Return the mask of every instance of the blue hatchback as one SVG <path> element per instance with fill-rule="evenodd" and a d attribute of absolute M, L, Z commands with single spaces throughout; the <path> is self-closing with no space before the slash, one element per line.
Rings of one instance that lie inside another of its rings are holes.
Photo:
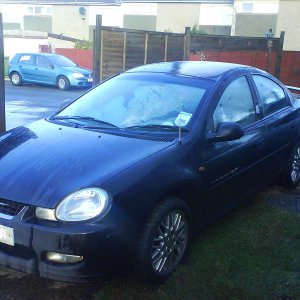
<path fill-rule="evenodd" d="M 9 65 L 8 73 L 13 85 L 18 86 L 22 85 L 24 83 L 34 83 L 58 86 L 59 89 L 63 90 L 67 90 L 71 87 L 91 87 L 93 82 L 92 73 L 90 70 L 80 67 L 75 63 L 69 59 L 61 55 L 54 54 L 34 53 L 19 53 L 14 56 Z"/>

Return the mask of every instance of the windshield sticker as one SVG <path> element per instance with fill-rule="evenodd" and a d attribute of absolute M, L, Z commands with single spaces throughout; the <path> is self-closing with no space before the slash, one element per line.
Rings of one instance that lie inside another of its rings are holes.
<path fill-rule="evenodd" d="M 185 112 L 180 112 L 175 121 L 175 124 L 178 126 L 183 126 L 187 125 L 189 121 L 192 116 L 192 114 Z"/>

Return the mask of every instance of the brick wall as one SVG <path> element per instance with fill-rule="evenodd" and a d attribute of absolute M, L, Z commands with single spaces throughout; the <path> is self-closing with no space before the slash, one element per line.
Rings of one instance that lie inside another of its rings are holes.
<path fill-rule="evenodd" d="M 55 50 L 56 54 L 64 55 L 79 65 L 79 66 L 87 68 L 91 70 L 93 70 L 93 51 L 89 49 L 76 49 L 60 48 L 56 48 Z"/>

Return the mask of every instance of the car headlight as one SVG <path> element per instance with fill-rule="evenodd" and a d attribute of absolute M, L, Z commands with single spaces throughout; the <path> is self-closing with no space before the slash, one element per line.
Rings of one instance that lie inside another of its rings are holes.
<path fill-rule="evenodd" d="M 54 212 L 54 210 L 37 207 L 36 210 L 36 215 L 38 218 L 50 220 L 59 220 L 67 222 L 74 222 L 85 221 L 93 218 L 103 213 L 108 209 L 109 203 L 109 197 L 106 191 L 98 188 L 88 188 L 73 193 L 68 196 L 62 200 L 58 206 Z"/>
<path fill-rule="evenodd" d="M 79 79 L 84 78 L 84 75 L 80 73 L 76 73 L 78 72 L 74 73 L 73 72 L 73 76 L 75 79 Z"/>

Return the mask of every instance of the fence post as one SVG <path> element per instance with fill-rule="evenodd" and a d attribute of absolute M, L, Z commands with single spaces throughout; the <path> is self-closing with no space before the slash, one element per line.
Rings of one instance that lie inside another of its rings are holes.
<path fill-rule="evenodd" d="M 144 52 L 144 64 L 147 64 L 148 52 L 148 42 L 149 34 L 147 33 L 145 33 L 145 37 Z"/>
<path fill-rule="evenodd" d="M 3 28 L 2 15 L 0 12 L 0 134 L 6 131 L 5 109 L 5 87 L 4 68 L 4 51 L 3 32 Z"/>
<path fill-rule="evenodd" d="M 185 30 L 185 41 L 184 54 L 184 58 L 182 59 L 186 60 L 189 60 L 190 54 L 190 46 L 191 38 L 190 31 L 190 27 L 186 27 Z"/>
<path fill-rule="evenodd" d="M 165 37 L 164 52 L 164 62 L 168 61 L 167 60 L 168 50 L 168 34 L 166 34 Z"/>
<path fill-rule="evenodd" d="M 93 57 L 93 69 L 94 85 L 95 85 L 101 82 L 102 78 L 102 73 L 101 71 L 102 67 L 102 63 L 101 59 L 102 55 L 102 46 L 101 42 L 102 38 L 101 39 L 102 30 L 101 32 L 102 20 L 102 16 L 97 14 L 96 19 L 96 27 L 94 31 L 94 38 Z"/>
<path fill-rule="evenodd" d="M 281 62 L 283 50 L 284 41 L 285 33 L 286 32 L 282 31 L 281 30 L 279 43 L 280 47 L 279 50 L 277 52 L 276 58 L 275 69 L 274 76 L 279 79 L 280 74 Z"/>

